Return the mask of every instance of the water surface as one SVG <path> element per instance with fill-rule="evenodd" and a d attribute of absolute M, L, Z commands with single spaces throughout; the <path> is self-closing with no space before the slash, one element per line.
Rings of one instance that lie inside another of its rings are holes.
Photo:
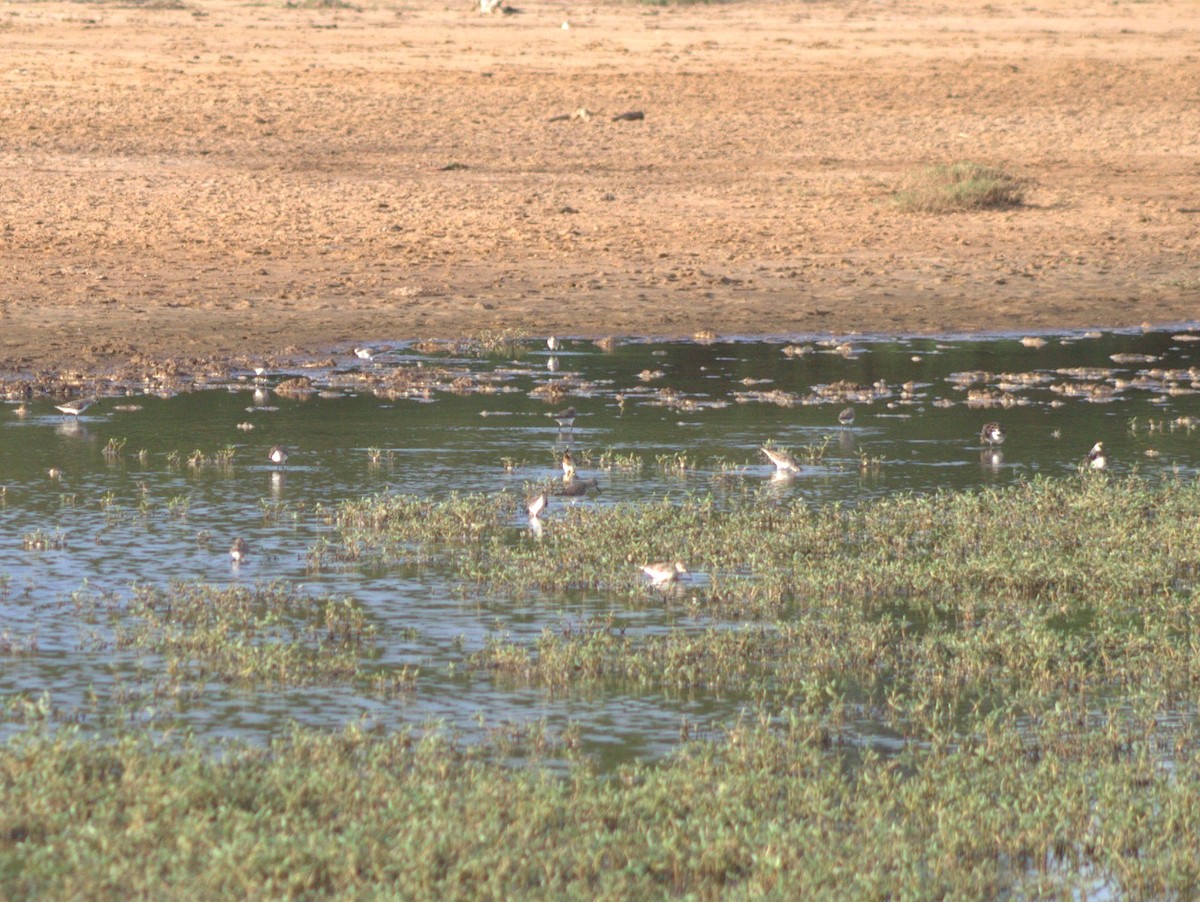
<path fill-rule="evenodd" d="M 0 409 L 1 615 L 11 644 L 33 652 L 1 657 L 0 694 L 46 693 L 61 710 L 87 709 L 87 697 L 154 683 L 155 659 L 105 645 L 112 624 L 83 613 L 75 598 L 124 598 L 133 582 L 197 580 L 219 584 L 290 580 L 320 592 L 348 593 L 365 607 L 381 638 L 380 668 L 419 664 L 423 672 L 414 693 L 381 701 L 341 687 L 258 692 L 215 685 L 187 704 L 147 702 L 142 714 L 188 725 L 205 734 L 264 740 L 289 720 L 334 727 L 361 716 L 390 727 L 441 720 L 465 731 L 543 719 L 552 726 L 577 724 L 587 746 L 609 758 L 656 754 L 676 742 L 682 722 L 702 724 L 736 716 L 742 699 L 624 692 L 557 693 L 505 685 L 462 671 L 462 660 L 492 633 L 531 638 L 545 628 L 615 609 L 637 630 L 706 624 L 696 615 L 623 610 L 605 597 L 464 600 L 451 579 L 436 567 L 383 573 L 353 569 L 310 572 L 307 552 L 332 530 L 315 511 L 383 491 L 443 497 L 454 492 L 512 493 L 514 536 L 529 528 L 519 501 L 533 485 L 560 478 L 559 455 L 571 448 L 582 475 L 599 479 L 597 498 L 551 503 L 550 521 L 569 503 L 587 505 L 712 493 L 718 499 L 756 491 L 817 504 L 857 502 L 889 493 L 971 488 L 1075 471 L 1094 442 L 1104 441 L 1116 472 L 1195 474 L 1200 460 L 1194 423 L 1200 423 L 1200 343 L 1179 332 L 1053 336 L 1036 348 L 1016 340 L 927 339 L 832 342 L 627 343 L 607 352 L 588 342 L 567 342 L 555 352 L 532 340 L 512 353 L 485 354 L 473 349 L 428 354 L 398 343 L 365 360 L 346 352 L 335 367 L 235 375 L 229 382 L 175 395 L 102 398 L 77 418 L 60 414 L 49 401 Z M 790 449 L 805 463 L 799 476 L 781 481 L 759 449 L 766 441 Z M 1000 421 L 1008 437 L 997 449 L 981 444 L 980 427 Z M 228 546 L 239 535 L 252 547 L 248 561 L 232 565 Z M 548 414 L 571 404 L 579 411 L 573 427 L 561 429 Z M 297 396 L 276 391 L 297 375 L 312 381 L 312 392 Z M 267 450 L 279 442 L 291 450 L 285 467 L 268 462 Z M 838 422 L 846 406 L 856 411 L 852 426 Z"/>

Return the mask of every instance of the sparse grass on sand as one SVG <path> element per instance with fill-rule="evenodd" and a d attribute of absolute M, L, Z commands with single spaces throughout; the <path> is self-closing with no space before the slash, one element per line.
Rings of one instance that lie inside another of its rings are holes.
<path fill-rule="evenodd" d="M 1025 190 L 1023 181 L 1000 169 L 971 162 L 962 161 L 951 164 L 930 166 L 909 177 L 894 197 L 901 211 L 942 214 L 963 211 L 1003 209 L 1018 206 L 1023 203 Z"/>

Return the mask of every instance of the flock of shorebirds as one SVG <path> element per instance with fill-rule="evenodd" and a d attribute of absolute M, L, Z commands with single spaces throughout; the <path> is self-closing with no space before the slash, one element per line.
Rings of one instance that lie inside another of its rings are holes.
<path fill-rule="evenodd" d="M 572 452 L 568 448 L 561 455 L 562 484 L 539 492 L 527 500 L 526 509 L 532 529 L 539 534 L 542 527 L 541 516 L 547 510 L 551 496 L 582 497 L 599 490 L 596 479 L 583 479 L 578 476 Z M 668 586 L 687 574 L 688 570 L 681 560 L 642 564 L 640 570 L 648 579 L 651 586 L 662 588 Z M 801 465 L 789 451 L 768 444 L 761 447 L 761 451 L 775 467 L 777 474 L 787 477 L 800 473 Z M 1101 440 L 1094 444 L 1081 465 L 1081 470 L 1103 471 L 1109 466 L 1109 457 Z M 993 450 L 1003 443 L 1008 436 L 1001 424 L 995 421 L 984 424 L 979 434 L 980 442 Z M 550 415 L 562 429 L 570 429 L 578 414 L 573 406 Z M 848 407 L 839 412 L 838 421 L 844 426 L 851 426 L 855 420 L 855 408 Z"/>
<path fill-rule="evenodd" d="M 578 475 L 574 458 L 569 448 L 561 454 L 562 482 L 548 489 L 542 490 L 527 501 L 526 510 L 532 527 L 538 532 L 542 528 L 541 516 L 548 508 L 550 497 L 581 498 L 600 491 L 596 478 L 583 478 Z M 641 570 L 652 586 L 661 588 L 668 586 L 689 572 L 681 560 L 641 564 Z M 765 445 L 760 450 L 775 467 L 777 473 L 791 475 L 801 473 L 801 466 L 788 450 Z M 1000 422 L 988 422 L 982 428 L 979 436 L 982 443 L 992 448 L 1003 444 L 1007 436 Z M 1084 467 L 1097 472 L 1106 469 L 1110 461 L 1102 441 L 1095 443 L 1085 459 Z M 66 416 L 79 416 L 91 406 L 93 399 L 81 399 L 55 406 Z M 578 415 L 574 406 L 549 414 L 561 429 L 571 429 Z M 239 536 L 230 547 L 230 558 L 236 565 L 249 556 L 249 545 Z M 276 444 L 269 449 L 267 457 L 278 468 L 282 468 L 290 458 L 286 446 Z M 847 407 L 839 413 L 838 422 L 846 427 L 854 423 L 855 409 Z"/>
<path fill-rule="evenodd" d="M 527 501 L 526 509 L 532 529 L 539 533 L 542 527 L 541 515 L 547 510 L 551 497 L 580 498 L 600 491 L 596 478 L 583 478 L 578 475 L 572 453 L 568 448 L 561 455 L 562 482 L 539 492 Z M 681 560 L 641 564 L 641 570 L 653 587 L 666 587 L 687 574 L 688 570 Z M 789 451 L 766 444 L 760 450 L 775 467 L 777 476 L 788 477 L 801 472 L 801 466 Z M 1109 466 L 1109 458 L 1102 441 L 1097 441 L 1081 465 L 1081 469 L 1101 471 Z M 987 422 L 979 433 L 980 442 L 993 450 L 1006 440 L 1006 432 L 999 422 Z M 68 401 L 55 406 L 64 416 L 79 417 L 94 403 L 93 397 Z M 562 410 L 548 414 L 561 430 L 571 430 L 579 413 L 572 405 Z M 290 458 L 286 446 L 275 444 L 268 452 L 268 460 L 281 469 Z M 250 550 L 245 540 L 238 537 L 230 548 L 230 559 L 236 564 L 246 559 Z M 855 420 L 855 409 L 848 406 L 839 413 L 838 422 L 843 426 L 851 426 Z M 370 360 L 375 356 L 371 349 L 355 347 L 353 352 L 358 359 Z M 552 353 L 560 347 L 560 341 L 552 335 L 545 343 Z"/>

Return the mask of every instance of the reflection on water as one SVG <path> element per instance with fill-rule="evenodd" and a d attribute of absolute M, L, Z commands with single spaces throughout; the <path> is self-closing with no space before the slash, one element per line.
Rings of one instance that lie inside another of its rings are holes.
<path fill-rule="evenodd" d="M 333 726 L 362 715 L 391 726 L 439 718 L 469 731 L 476 721 L 578 723 L 586 742 L 603 755 L 651 754 L 673 743 L 682 723 L 734 716 L 739 701 L 728 698 L 549 694 L 533 687 L 505 687 L 451 668 L 493 632 L 529 639 L 545 628 L 610 610 L 605 598 L 581 597 L 464 605 L 439 571 L 308 573 L 307 551 L 330 532 L 314 511 L 381 491 L 439 495 L 455 492 L 510 492 L 514 498 L 513 533 L 531 527 L 523 506 L 534 485 L 562 485 L 564 450 L 583 479 L 595 479 L 601 492 L 576 499 L 551 492 L 540 520 L 553 519 L 563 507 L 708 493 L 763 491 L 816 503 L 852 503 L 885 493 L 971 487 L 1076 471 L 1095 442 L 1103 441 L 1114 471 L 1195 473 L 1200 463 L 1200 344 L 1184 333 L 1054 337 L 1048 343 L 935 339 L 814 343 L 625 344 L 608 351 L 587 342 L 532 342 L 514 358 L 422 353 L 403 345 L 343 356 L 335 369 L 243 374 L 232 383 L 170 397 L 102 398 L 79 416 L 61 413 L 50 401 L 0 409 L 0 512 L 4 630 L 34 651 L 7 657 L 0 683 L 3 694 L 46 689 L 66 709 L 133 679 L 153 661 L 92 641 L 107 629 L 102 617 L 82 617 L 71 593 L 121 597 L 135 581 L 199 580 L 220 584 L 285 579 L 358 598 L 380 632 L 383 668 L 418 663 L 423 671 L 416 693 L 383 703 L 339 688 L 252 692 L 217 687 L 176 716 L 213 735 L 265 736 L 289 718 Z M 634 629 L 660 629 L 688 621 L 622 612 Z M 763 448 L 794 456 L 800 471 L 772 462 Z M 250 551 L 236 564 L 228 552 L 239 537 Z M 275 444 L 288 449 L 286 463 L 267 459 Z M 1002 442 L 982 431 L 987 423 L 1000 424 Z"/>

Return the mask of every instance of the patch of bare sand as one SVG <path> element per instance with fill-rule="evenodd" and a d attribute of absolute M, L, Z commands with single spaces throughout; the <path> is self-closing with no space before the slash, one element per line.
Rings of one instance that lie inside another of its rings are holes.
<path fill-rule="evenodd" d="M 737 334 L 1025 330 L 1179 322 L 1200 318 L 1200 109 L 1195 102 L 1200 9 L 1178 4 L 1054 0 L 1011 13 L 988 4 L 763 2 L 667 7 L 519 3 L 521 14 L 485 17 L 465 3 L 416 2 L 359 9 L 300 9 L 216 1 L 173 9 L 65 3 L 0 3 L 0 124 L 0 368 L 101 368 L 127 360 L 181 355 L 222 358 L 322 349 L 359 340 L 456 336 L 509 327 L 535 334 L 685 336 L 701 329 Z M 898 213 L 891 194 L 914 168 L 961 159 L 984 161 L 1031 180 L 1027 205 L 1009 211 L 927 216 Z"/>

